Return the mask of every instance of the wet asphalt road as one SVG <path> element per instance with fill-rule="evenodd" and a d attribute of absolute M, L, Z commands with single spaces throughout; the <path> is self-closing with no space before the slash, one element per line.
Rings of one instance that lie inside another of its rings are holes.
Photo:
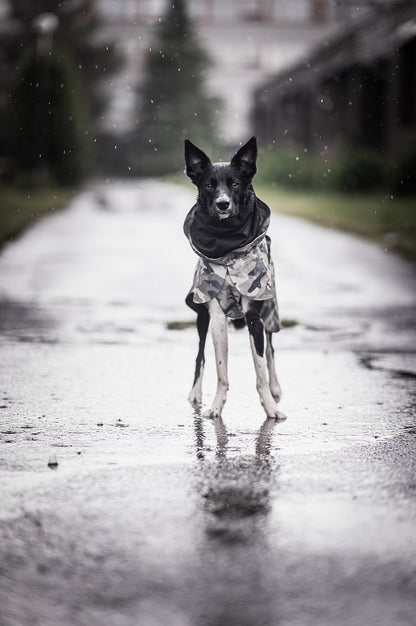
<path fill-rule="evenodd" d="M 278 424 L 264 418 L 256 394 L 246 332 L 233 332 L 230 338 L 230 394 L 221 420 L 203 420 L 187 403 L 196 352 L 195 329 L 169 330 L 167 324 L 193 319 L 183 302 L 196 260 L 182 233 L 182 221 L 195 196 L 189 189 L 151 182 L 98 185 L 81 194 L 66 211 L 41 221 L 0 255 L 0 499 L 0 626 L 410 626 L 416 624 L 416 481 L 415 476 L 416 278 L 413 268 L 379 248 L 355 238 L 275 214 L 271 230 L 282 318 L 297 322 L 276 338 L 278 370 L 284 393 L 282 407 L 289 420 Z M 207 404 L 214 391 L 215 379 L 212 350 L 208 348 L 205 386 Z"/>

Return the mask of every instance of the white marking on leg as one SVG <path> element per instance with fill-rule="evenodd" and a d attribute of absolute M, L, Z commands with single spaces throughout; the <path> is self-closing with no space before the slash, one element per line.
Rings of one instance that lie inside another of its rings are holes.
<path fill-rule="evenodd" d="M 220 417 L 226 400 L 227 392 L 229 387 L 228 378 L 228 347 L 227 324 L 227 319 L 217 300 L 213 299 L 208 305 L 210 316 L 210 325 L 214 348 L 216 362 L 217 376 L 217 387 L 216 394 L 210 409 L 204 412 L 204 417 Z"/>
<path fill-rule="evenodd" d="M 266 357 L 267 367 L 269 375 L 269 385 L 271 393 L 276 402 L 279 402 L 282 394 L 281 388 L 277 376 L 275 366 L 274 353 L 272 345 L 271 334 L 266 332 L 266 337 L 267 341 L 266 346 Z"/>
<path fill-rule="evenodd" d="M 256 375 L 256 387 L 259 395 L 260 401 L 266 413 L 267 417 L 274 418 L 280 420 L 286 419 L 283 413 L 279 411 L 278 406 L 271 393 L 268 380 L 266 362 L 264 356 L 258 356 L 253 338 L 250 334 L 250 343 L 253 359 Z"/>

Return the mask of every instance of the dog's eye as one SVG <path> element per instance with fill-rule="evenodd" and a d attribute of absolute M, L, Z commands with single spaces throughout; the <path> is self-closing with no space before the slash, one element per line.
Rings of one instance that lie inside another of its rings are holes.
<path fill-rule="evenodd" d="M 233 181 L 232 183 L 232 187 L 235 189 L 237 189 L 240 185 L 241 184 L 237 181 Z"/>
<path fill-rule="evenodd" d="M 207 191 L 208 190 L 209 191 L 213 189 L 213 185 L 210 183 L 206 183 L 205 187 Z"/>

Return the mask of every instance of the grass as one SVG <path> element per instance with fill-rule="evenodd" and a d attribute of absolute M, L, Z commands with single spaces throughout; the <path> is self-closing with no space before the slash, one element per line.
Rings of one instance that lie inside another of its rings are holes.
<path fill-rule="evenodd" d="M 0 185 L 0 247 L 7 241 L 19 235 L 30 223 L 44 215 L 48 214 L 65 206 L 73 195 L 73 190 L 49 187 L 47 188 L 26 189 Z"/>
<path fill-rule="evenodd" d="M 343 230 L 363 236 L 378 242 L 387 250 L 395 250 L 410 260 L 416 261 L 416 197 L 395 197 L 381 193 L 375 194 L 344 194 L 333 192 L 307 192 L 279 189 L 269 186 L 255 184 L 256 192 L 273 210 L 290 215 L 302 217 L 325 226 Z"/>

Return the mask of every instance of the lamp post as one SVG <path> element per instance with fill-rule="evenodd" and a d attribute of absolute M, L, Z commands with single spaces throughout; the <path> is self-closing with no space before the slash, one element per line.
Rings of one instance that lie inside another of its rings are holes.
<path fill-rule="evenodd" d="M 49 135 L 49 117 L 52 104 L 48 99 L 52 92 L 50 83 L 51 75 L 50 71 L 53 46 L 53 36 L 59 24 L 59 20 L 56 14 L 47 12 L 37 15 L 33 22 L 33 29 L 36 35 L 35 54 L 36 81 L 39 91 L 39 97 L 35 98 L 34 107 L 33 140 L 33 172 L 34 176 L 37 169 L 46 179 L 49 172 L 47 159 L 45 153 L 48 147 Z M 45 96 L 45 100 L 41 98 L 42 92 Z M 47 106 L 48 110 L 44 111 Z"/>
<path fill-rule="evenodd" d="M 42 54 L 47 55 L 51 53 L 53 44 L 53 35 L 59 24 L 59 20 L 56 14 L 47 12 L 37 15 L 33 22 L 33 26 L 34 30 L 37 35 L 36 46 L 36 52 L 37 56 Z"/>

